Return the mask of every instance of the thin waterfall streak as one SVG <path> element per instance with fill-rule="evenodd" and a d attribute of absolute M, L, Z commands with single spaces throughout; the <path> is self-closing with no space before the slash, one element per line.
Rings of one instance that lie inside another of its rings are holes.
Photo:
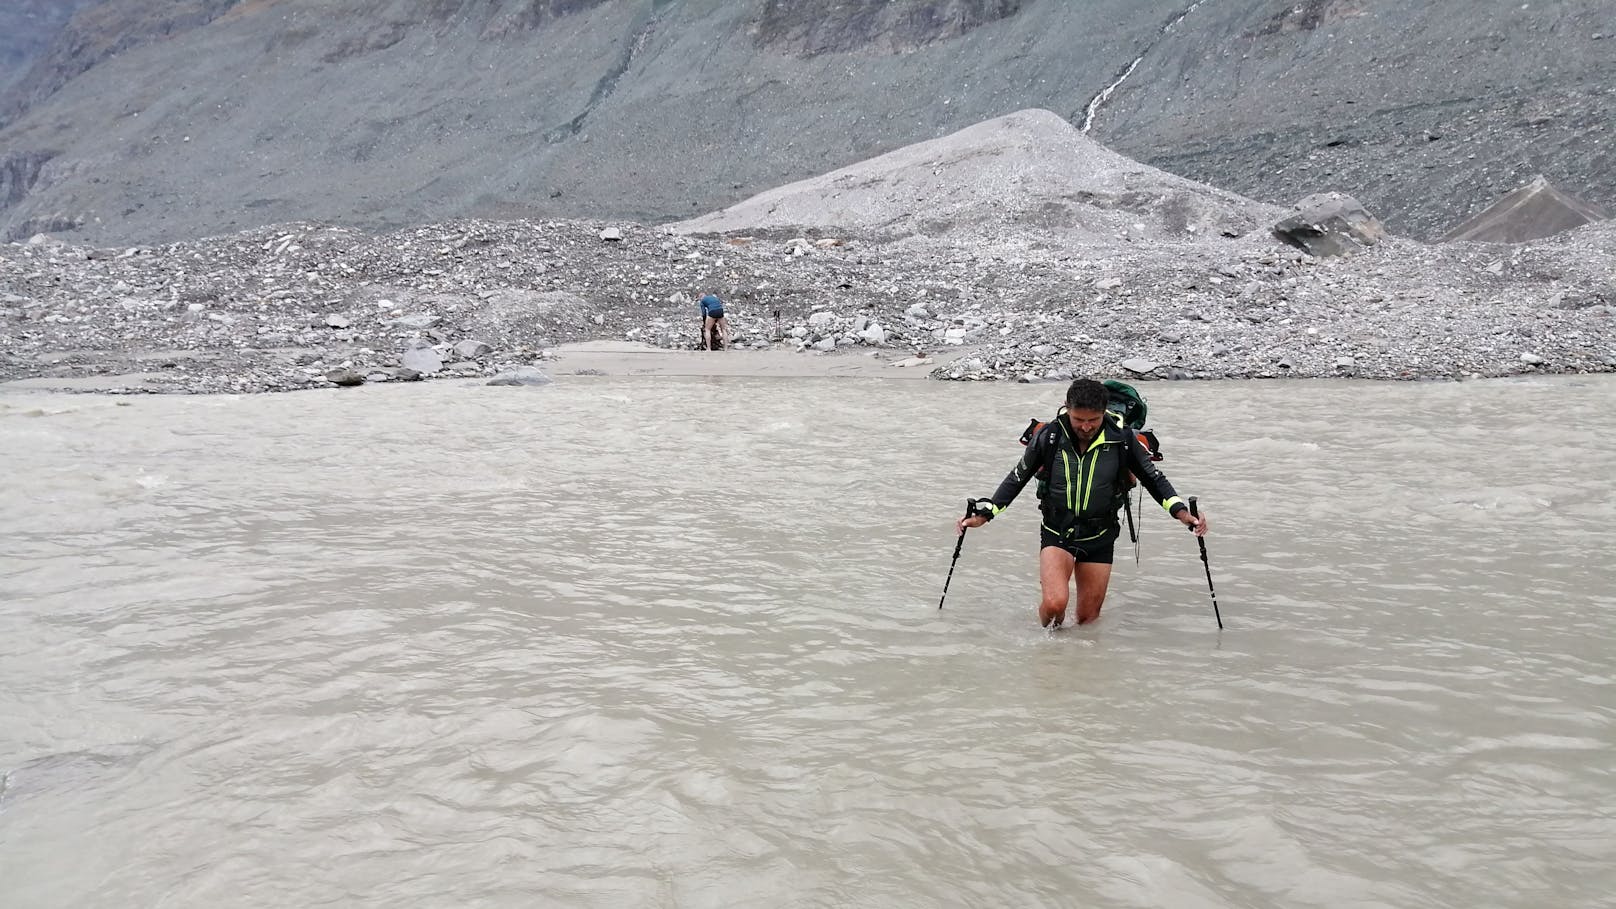
<path fill-rule="evenodd" d="M 1090 131 L 1100 108 L 1125 81 L 1129 78 L 1159 41 L 1208 0 L 1196 0 L 1159 30 L 1155 39 L 1109 84 L 1093 97 L 1085 107 L 1083 119 L 1079 130 L 1085 133 Z"/>

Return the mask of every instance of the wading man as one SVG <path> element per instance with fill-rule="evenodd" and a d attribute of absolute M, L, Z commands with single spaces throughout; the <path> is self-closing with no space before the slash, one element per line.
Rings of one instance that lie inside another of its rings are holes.
<path fill-rule="evenodd" d="M 1111 577 L 1114 544 L 1119 532 L 1118 511 L 1126 500 L 1130 473 L 1168 513 L 1203 537 L 1207 529 L 1205 515 L 1195 516 L 1152 462 L 1149 451 L 1115 414 L 1107 414 L 1108 389 L 1098 381 L 1077 379 L 1067 389 L 1065 404 L 1055 419 L 1041 427 L 1028 443 L 1023 455 L 990 498 L 971 501 L 971 515 L 956 522 L 957 533 L 983 525 L 1008 507 L 1030 479 L 1037 476 L 1048 484 L 1042 491 L 1040 542 L 1040 623 L 1046 627 L 1063 625 L 1074 580 L 1078 592 L 1077 622 L 1084 625 L 1098 619 Z"/>

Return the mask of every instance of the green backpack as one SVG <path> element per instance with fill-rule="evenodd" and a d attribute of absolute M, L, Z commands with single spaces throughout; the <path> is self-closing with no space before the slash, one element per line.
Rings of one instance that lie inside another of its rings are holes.
<path fill-rule="evenodd" d="M 1114 379 L 1102 382 L 1110 393 L 1107 411 L 1120 414 L 1123 424 L 1136 431 L 1150 436 L 1147 444 L 1153 455 L 1152 460 L 1162 460 L 1157 453 L 1157 446 L 1154 434 L 1145 428 L 1148 414 L 1148 407 L 1143 397 L 1133 386 Z"/>

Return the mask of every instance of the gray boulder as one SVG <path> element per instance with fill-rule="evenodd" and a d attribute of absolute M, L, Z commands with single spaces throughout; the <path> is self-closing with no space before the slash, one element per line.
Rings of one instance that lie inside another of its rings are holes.
<path fill-rule="evenodd" d="M 454 344 L 453 351 L 456 356 L 462 359 L 469 360 L 484 356 L 492 351 L 491 345 L 477 340 L 467 339 Z"/>
<path fill-rule="evenodd" d="M 1377 243 L 1386 237 L 1384 226 L 1355 199 L 1343 193 L 1322 193 L 1308 196 L 1297 203 L 1290 215 L 1275 224 L 1271 231 L 1279 240 L 1317 257 L 1346 256 Z"/>
<path fill-rule="evenodd" d="M 327 380 L 338 386 L 357 386 L 365 383 L 365 377 L 356 371 L 350 368 L 343 367 L 330 370 L 324 375 Z"/>

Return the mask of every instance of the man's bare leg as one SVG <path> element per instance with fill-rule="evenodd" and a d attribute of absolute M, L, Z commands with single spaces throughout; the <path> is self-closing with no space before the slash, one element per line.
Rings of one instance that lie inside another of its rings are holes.
<path fill-rule="evenodd" d="M 1046 546 L 1040 550 L 1040 580 L 1042 597 L 1039 608 L 1040 624 L 1045 627 L 1062 626 L 1069 601 L 1074 562 L 1072 554 L 1057 546 Z"/>
<path fill-rule="evenodd" d="M 1075 564 L 1074 572 L 1078 591 L 1077 622 L 1081 626 L 1097 620 L 1106 595 L 1113 565 L 1106 563 L 1084 562 Z"/>
<path fill-rule="evenodd" d="M 712 328 L 716 320 L 711 317 L 704 316 L 703 321 L 701 337 L 701 349 L 706 350 L 711 350 L 711 346 Z"/>

